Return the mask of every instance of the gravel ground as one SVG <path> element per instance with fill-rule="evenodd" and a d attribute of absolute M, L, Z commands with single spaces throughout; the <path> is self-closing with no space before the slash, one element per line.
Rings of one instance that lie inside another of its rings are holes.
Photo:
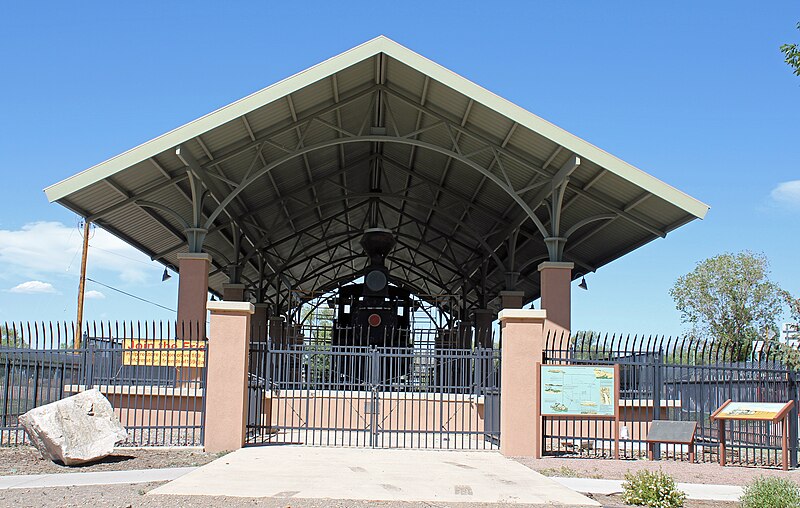
<path fill-rule="evenodd" d="M 634 472 L 642 470 L 662 471 L 673 476 L 677 482 L 743 486 L 759 476 L 774 476 L 790 479 L 800 484 L 800 470 L 785 472 L 781 470 L 729 466 L 724 468 L 712 463 L 691 464 L 687 462 L 634 460 L 612 460 L 546 457 L 541 459 L 519 458 L 515 459 L 528 467 L 548 476 L 616 479 L 623 480 L 626 472 Z"/>
<path fill-rule="evenodd" d="M 33 474 L 70 473 L 148 469 L 199 466 L 209 463 L 222 455 L 205 453 L 200 449 L 133 449 L 117 448 L 115 454 L 95 463 L 86 465 L 69 467 L 54 463 L 48 460 L 42 460 L 36 448 L 26 446 L 14 447 L 0 448 L 0 475 Z"/>
<path fill-rule="evenodd" d="M 686 500 L 683 508 L 730 508 L 739 507 L 739 502 L 733 502 L 707 501 L 695 500 Z M 607 508 L 632 508 L 631 505 L 625 505 L 622 501 L 621 496 L 617 495 L 605 496 L 607 495 L 590 495 L 590 497 L 601 503 L 602 507 Z"/>
<path fill-rule="evenodd" d="M 344 500 L 314 499 L 244 498 L 193 496 L 172 496 L 146 495 L 147 492 L 157 487 L 159 483 L 148 484 L 36 489 L 24 489 L 0 491 L 0 507 L 39 508 L 89 507 L 96 508 L 112 507 L 119 508 L 181 507 L 190 508 L 235 508 L 259 506 L 265 508 L 363 508 L 370 507 L 395 508 L 508 508 L 508 504 L 499 505 L 475 503 L 427 503 L 405 502 L 375 502 Z M 688 501 L 685 508 L 733 508 L 737 503 L 726 503 L 702 501 Z M 615 508 L 624 506 L 618 496 L 594 496 L 604 507 Z M 521 508 L 532 507 L 535 505 L 512 505 Z"/>

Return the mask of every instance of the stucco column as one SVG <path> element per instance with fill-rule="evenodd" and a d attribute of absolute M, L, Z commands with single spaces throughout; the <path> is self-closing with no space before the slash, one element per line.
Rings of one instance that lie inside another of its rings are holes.
<path fill-rule="evenodd" d="M 547 310 L 548 321 L 556 327 L 567 331 L 571 329 L 571 286 L 573 263 L 569 262 L 544 262 L 539 265 L 541 296 L 541 308 Z"/>
<path fill-rule="evenodd" d="M 244 301 L 245 285 L 238 283 L 224 283 L 223 286 L 223 301 Z"/>
<path fill-rule="evenodd" d="M 208 343 L 204 447 L 206 452 L 214 453 L 242 448 L 245 443 L 247 412 L 248 361 L 250 337 L 250 324 L 251 316 L 254 312 L 254 305 L 248 302 L 222 302 L 209 302 L 208 307 L 211 313 Z"/>
<path fill-rule="evenodd" d="M 257 342 L 263 342 L 267 340 L 268 336 L 268 330 L 267 326 L 268 322 L 268 315 L 270 304 L 266 303 L 254 303 L 255 311 L 251 320 L 251 340 Z"/>
<path fill-rule="evenodd" d="M 539 456 L 540 415 L 538 404 L 539 389 L 535 366 L 537 362 L 541 362 L 544 343 L 544 329 L 547 311 L 535 309 L 504 309 L 498 314 L 503 338 L 501 379 L 500 450 L 504 456 Z"/>
<path fill-rule="evenodd" d="M 182 253 L 178 255 L 179 265 L 179 284 L 177 317 L 178 331 L 185 330 L 191 330 L 190 335 L 194 338 L 199 326 L 200 337 L 205 337 L 206 305 L 208 297 L 208 281 L 211 256 L 204 253 Z"/>
<path fill-rule="evenodd" d="M 492 348 L 493 344 L 492 325 L 495 318 L 495 315 L 493 311 L 489 309 L 476 309 L 473 313 L 473 317 L 475 329 L 476 341 L 482 348 Z"/>
<path fill-rule="evenodd" d="M 501 304 L 502 309 L 520 309 L 523 307 L 524 293 L 523 291 L 513 291 L 508 290 L 500 292 Z"/>

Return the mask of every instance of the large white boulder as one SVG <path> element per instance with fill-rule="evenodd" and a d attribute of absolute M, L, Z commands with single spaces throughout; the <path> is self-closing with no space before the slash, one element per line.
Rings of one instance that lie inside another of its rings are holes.
<path fill-rule="evenodd" d="M 92 389 L 73 396 L 33 409 L 21 416 L 19 420 L 33 444 L 41 453 L 43 457 L 69 465 L 76 465 L 101 459 L 113 453 L 115 446 L 127 439 L 127 432 L 115 414 L 109 400 L 97 389 Z"/>

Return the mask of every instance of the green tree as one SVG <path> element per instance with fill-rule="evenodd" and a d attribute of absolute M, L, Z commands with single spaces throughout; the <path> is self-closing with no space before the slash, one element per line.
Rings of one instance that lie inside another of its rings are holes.
<path fill-rule="evenodd" d="M 769 268 L 767 259 L 763 254 L 744 251 L 736 254 L 724 253 L 700 262 L 693 271 L 679 278 L 670 291 L 684 323 L 690 325 L 692 335 L 700 339 L 713 340 L 730 352 L 730 359 L 736 361 L 746 359 L 752 350 L 754 340 L 771 340 L 778 335 L 777 322 L 791 300 L 790 295 L 769 279 Z"/>
<path fill-rule="evenodd" d="M 606 356 L 605 344 L 602 344 L 603 338 L 601 333 L 591 330 L 581 330 L 576 332 L 573 338 L 573 351 L 575 358 L 585 360 L 593 359 L 595 360 L 602 359 Z"/>
<path fill-rule="evenodd" d="M 800 76 L 800 49 L 797 43 L 789 44 L 788 43 L 780 46 L 780 50 L 784 55 L 785 61 L 789 66 L 793 68 L 793 73 L 798 76 Z M 800 21 L 797 25 L 797 29 L 800 30 Z"/>
<path fill-rule="evenodd" d="M 10 347 L 21 348 L 27 347 L 27 345 L 23 339 L 19 337 L 14 329 L 10 328 L 6 325 L 0 325 L 0 346 L 6 347 Z"/>

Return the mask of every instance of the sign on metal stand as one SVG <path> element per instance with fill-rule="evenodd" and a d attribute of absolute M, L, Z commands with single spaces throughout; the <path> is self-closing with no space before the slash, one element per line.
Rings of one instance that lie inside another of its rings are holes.
<path fill-rule="evenodd" d="M 782 468 L 787 471 L 789 467 L 789 447 L 788 442 L 790 430 L 789 418 L 795 405 L 793 400 L 783 403 L 733 402 L 730 398 L 710 416 L 710 421 L 717 421 L 719 426 L 719 451 L 720 465 L 725 467 L 727 450 L 726 437 L 726 420 L 751 421 L 763 421 L 781 425 Z"/>
<path fill-rule="evenodd" d="M 619 459 L 619 399 L 620 385 L 619 365 L 543 365 L 537 362 L 536 366 L 539 383 L 539 409 L 540 419 L 567 420 L 589 419 L 613 421 L 614 451 L 614 458 Z M 544 441 L 541 429 L 537 433 L 537 449 L 541 455 L 544 451 Z"/>

